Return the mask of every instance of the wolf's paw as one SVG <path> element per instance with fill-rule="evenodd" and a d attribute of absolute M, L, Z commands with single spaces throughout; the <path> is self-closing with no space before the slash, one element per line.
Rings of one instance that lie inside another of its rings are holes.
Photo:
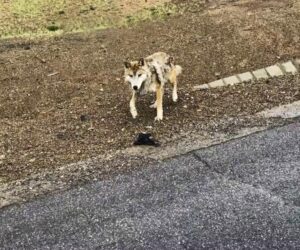
<path fill-rule="evenodd" d="M 163 120 L 163 116 L 156 116 L 155 119 L 155 121 L 162 121 Z"/>
<path fill-rule="evenodd" d="M 172 98 L 173 102 L 177 102 L 178 101 L 178 97 L 177 93 L 173 93 L 172 96 Z"/>
<path fill-rule="evenodd" d="M 137 119 L 135 118 L 139 115 L 138 114 L 136 110 L 132 110 L 131 113 L 131 114 L 134 120 L 135 119 Z"/>
<path fill-rule="evenodd" d="M 155 103 L 150 105 L 149 107 L 152 108 L 157 108 L 157 103 L 155 101 Z"/>

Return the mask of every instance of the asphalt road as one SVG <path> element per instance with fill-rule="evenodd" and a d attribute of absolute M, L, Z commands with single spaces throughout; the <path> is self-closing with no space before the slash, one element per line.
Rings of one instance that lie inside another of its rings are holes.
<path fill-rule="evenodd" d="M 300 123 L 296 122 L 290 125 L 261 133 L 195 152 L 152 166 L 147 166 L 139 171 L 112 179 L 91 184 L 24 204 L 8 207 L 0 211 L 0 249 L 7 249 L 300 249 Z"/>

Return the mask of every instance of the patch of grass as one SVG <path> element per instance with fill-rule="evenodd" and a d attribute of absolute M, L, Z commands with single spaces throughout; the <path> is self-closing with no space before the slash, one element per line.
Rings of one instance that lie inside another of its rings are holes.
<path fill-rule="evenodd" d="M 141 21 L 155 19 L 162 19 L 176 11 L 174 5 L 162 3 L 168 2 L 168 0 L 157 0 L 154 5 L 146 4 L 144 0 L 137 0 L 135 4 L 130 4 L 133 6 L 124 6 L 125 0 L 87 0 L 83 1 L 77 0 L 14 0 L 0 3 L 0 38 L 15 37 L 30 37 L 56 35 L 58 33 L 65 33 L 94 30 L 112 27 L 133 25 Z"/>
<path fill-rule="evenodd" d="M 139 12 L 132 15 L 128 15 L 124 21 L 127 26 L 139 23 L 139 22 L 149 20 L 158 20 L 156 19 L 162 20 L 166 18 L 166 17 L 176 13 L 178 11 L 176 6 L 172 4 L 164 4 L 166 5 L 157 6 L 149 8 L 145 8 L 145 9 Z"/>
<path fill-rule="evenodd" d="M 23 0 L 19 0 L 17 1 L 12 1 L 11 8 L 12 11 L 15 17 L 33 17 L 41 14 L 43 5 L 44 2 L 40 0 L 35 0 L 29 1 Z"/>

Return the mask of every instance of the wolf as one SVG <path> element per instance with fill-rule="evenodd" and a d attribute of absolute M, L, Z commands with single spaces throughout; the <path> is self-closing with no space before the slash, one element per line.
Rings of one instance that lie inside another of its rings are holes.
<path fill-rule="evenodd" d="M 155 103 L 149 106 L 157 109 L 157 114 L 154 121 L 161 121 L 163 118 L 163 102 L 164 88 L 166 83 L 170 83 L 173 87 L 172 94 L 172 100 L 176 103 L 178 99 L 177 88 L 178 83 L 177 78 L 182 72 L 182 66 L 174 64 L 174 58 L 166 53 L 162 52 L 157 52 L 145 58 L 142 58 L 136 61 L 132 61 L 126 60 L 124 63 L 124 73 L 125 83 L 129 84 L 132 91 L 132 96 L 130 102 L 130 110 L 131 114 L 134 119 L 139 115 L 136 108 L 136 101 L 138 95 L 143 95 L 150 92 L 156 92 L 156 98 Z"/>

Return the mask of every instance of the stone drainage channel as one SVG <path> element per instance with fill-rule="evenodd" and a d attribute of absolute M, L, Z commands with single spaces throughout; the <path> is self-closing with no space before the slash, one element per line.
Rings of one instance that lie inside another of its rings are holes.
<path fill-rule="evenodd" d="M 266 79 L 274 77 L 277 77 L 289 74 L 293 74 L 293 75 L 297 74 L 300 70 L 300 59 L 294 59 L 296 60 L 291 60 L 287 62 L 281 63 L 276 64 L 268 67 L 256 70 L 251 72 L 247 72 L 231 76 L 221 79 L 208 83 L 194 86 L 194 90 L 202 90 L 221 87 L 235 85 L 241 83 L 249 82 L 257 80 Z"/>

